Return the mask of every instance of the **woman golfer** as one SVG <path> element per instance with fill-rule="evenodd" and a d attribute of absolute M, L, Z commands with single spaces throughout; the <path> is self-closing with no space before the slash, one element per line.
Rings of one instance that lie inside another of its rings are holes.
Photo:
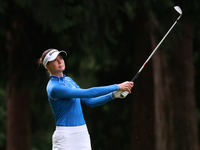
<path fill-rule="evenodd" d="M 55 131 L 52 137 L 52 144 L 53 150 L 91 150 L 91 145 L 90 138 L 82 110 L 81 103 L 93 108 L 104 104 L 116 98 L 122 98 L 120 95 L 122 91 L 129 91 L 130 94 L 133 86 L 133 82 L 126 81 L 120 84 L 116 84 L 107 86 L 95 87 L 86 89 L 82 89 L 69 77 L 62 73 L 65 69 L 65 63 L 63 59 L 68 54 L 64 51 L 59 51 L 55 49 L 49 49 L 44 52 L 39 60 L 39 64 L 43 64 L 44 67 L 49 71 L 50 75 L 50 79 L 48 83 L 46 88 L 49 102 L 51 108 L 55 119 L 55 123 L 56 127 Z"/>

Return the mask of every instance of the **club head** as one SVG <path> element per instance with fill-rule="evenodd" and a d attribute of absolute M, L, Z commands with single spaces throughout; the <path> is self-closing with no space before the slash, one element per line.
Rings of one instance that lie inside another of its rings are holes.
<path fill-rule="evenodd" d="M 174 8 L 180 15 L 177 20 L 179 20 L 182 15 L 182 11 L 180 7 L 179 6 L 175 6 Z"/>
<path fill-rule="evenodd" d="M 180 7 L 179 6 L 175 6 L 174 8 L 178 13 L 182 15 L 182 11 Z"/>

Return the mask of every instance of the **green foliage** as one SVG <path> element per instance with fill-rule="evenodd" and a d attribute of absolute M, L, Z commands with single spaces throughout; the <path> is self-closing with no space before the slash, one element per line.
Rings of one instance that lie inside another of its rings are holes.
<path fill-rule="evenodd" d="M 124 8 L 121 10 L 125 13 L 126 13 L 130 20 L 133 20 L 136 14 L 135 13 L 136 6 L 136 2 L 133 2 L 132 5 L 129 1 L 125 1 L 124 4 L 125 7 L 121 7 Z"/>
<path fill-rule="evenodd" d="M 24 8 L 28 11 L 27 9 L 31 9 L 33 15 L 35 19 L 39 24 L 43 25 L 44 30 L 52 29 L 50 30 L 54 31 L 52 32 L 59 33 L 68 28 L 74 26 L 78 23 L 80 22 L 81 16 L 81 15 L 84 11 L 81 5 L 76 5 L 74 1 L 71 0 L 67 1 L 46 0 L 41 1 L 37 0 L 38 1 L 34 0 L 24 1 L 18 0 L 16 2 L 22 7 Z"/>
<path fill-rule="evenodd" d="M 0 3 L 0 13 L 3 14 L 4 13 L 5 9 L 7 6 L 7 2 L 3 0 L 1 0 Z"/>

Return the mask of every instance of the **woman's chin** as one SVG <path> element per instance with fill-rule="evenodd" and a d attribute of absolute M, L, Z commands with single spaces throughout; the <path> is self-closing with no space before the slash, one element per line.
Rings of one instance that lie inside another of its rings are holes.
<path fill-rule="evenodd" d="M 65 69 L 65 67 L 60 67 L 59 69 L 60 71 L 64 71 Z"/>

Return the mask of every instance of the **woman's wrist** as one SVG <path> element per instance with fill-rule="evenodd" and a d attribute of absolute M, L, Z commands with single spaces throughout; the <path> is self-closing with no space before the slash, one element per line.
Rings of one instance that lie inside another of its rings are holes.
<path fill-rule="evenodd" d="M 113 91 L 112 93 L 112 97 L 115 98 L 115 95 Z"/>

